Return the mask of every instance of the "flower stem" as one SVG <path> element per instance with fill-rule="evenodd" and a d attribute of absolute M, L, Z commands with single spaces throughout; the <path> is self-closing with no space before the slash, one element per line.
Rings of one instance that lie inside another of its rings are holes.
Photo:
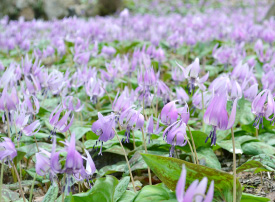
<path fill-rule="evenodd" d="M 38 174 L 35 174 L 32 184 L 30 192 L 29 202 L 32 202 L 32 197 L 33 193 L 34 185 L 37 175 Z"/>
<path fill-rule="evenodd" d="M 235 142 L 234 135 L 233 126 L 231 129 L 232 138 L 233 152 L 233 202 L 236 202 L 236 159 L 235 146 Z"/>
<path fill-rule="evenodd" d="M 24 202 L 26 202 L 26 201 L 22 187 L 19 175 L 17 171 L 17 168 L 16 168 L 14 163 L 12 162 L 11 162 L 13 166 L 15 174 L 16 174 L 18 181 L 21 194 L 22 197 Z"/>
<path fill-rule="evenodd" d="M 135 193 L 136 191 L 136 190 L 133 177 L 131 170 L 131 168 L 128 160 L 127 155 L 121 142 L 117 133 L 115 129 L 113 128 L 114 131 L 119 142 L 124 154 L 126 162 L 127 163 L 130 175 L 130 176 L 132 183 L 134 191 Z"/>
<path fill-rule="evenodd" d="M 134 130 L 132 130 L 133 142 L 133 149 L 135 150 L 136 149 L 135 140 Z"/>
<path fill-rule="evenodd" d="M 205 131 L 205 124 L 203 120 L 204 114 L 204 100 L 203 91 L 201 91 L 202 105 L 202 128 L 204 133 Z"/>
<path fill-rule="evenodd" d="M 62 202 L 66 201 L 65 200 L 65 193 L 66 189 L 64 189 L 64 190 L 62 193 Z M 66 180 L 66 172 L 63 177 L 64 178 L 63 185 L 64 187 L 62 188 L 65 188 L 66 185 L 65 186 Z"/>
<path fill-rule="evenodd" d="M 256 137 L 258 140 L 258 129 L 256 127 Z"/>
<path fill-rule="evenodd" d="M 4 168 L 4 164 L 2 161 L 1 166 L 1 170 L 0 183 L 0 202 L 2 201 L 2 188 L 3 178 Z"/>
<path fill-rule="evenodd" d="M 7 121 L 7 127 L 8 133 L 8 137 L 11 138 L 10 129 L 9 115 L 9 113 L 6 107 L 5 109 Z"/>
<path fill-rule="evenodd" d="M 142 132 L 142 134 L 143 142 L 146 155 L 148 152 L 147 151 L 146 138 L 145 137 L 143 128 L 141 130 Z M 148 167 L 148 172 L 149 184 L 152 185 L 152 181 L 151 172 L 149 166 Z"/>
<path fill-rule="evenodd" d="M 189 141 L 187 136 L 185 137 L 190 148 L 192 155 L 193 159 L 193 163 L 196 164 L 196 158 L 192 147 L 190 141 Z"/>
<path fill-rule="evenodd" d="M 196 157 L 196 161 L 198 165 L 199 163 L 198 158 L 196 150 L 196 148 L 192 134 L 191 130 L 188 124 L 187 127 L 189 131 L 192 143 L 194 150 L 195 155 Z"/>

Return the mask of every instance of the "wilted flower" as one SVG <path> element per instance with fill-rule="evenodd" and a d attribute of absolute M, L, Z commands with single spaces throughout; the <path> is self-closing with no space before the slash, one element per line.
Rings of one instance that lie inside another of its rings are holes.
<path fill-rule="evenodd" d="M 199 180 L 197 180 L 193 181 L 191 185 L 187 188 L 186 192 L 185 192 L 186 172 L 185 166 L 183 163 L 181 175 L 176 187 L 176 194 L 178 202 L 194 202 L 192 201 L 201 202 L 212 202 L 214 194 L 214 181 L 212 181 L 209 187 L 208 191 L 206 195 L 204 195 L 206 191 L 207 187 L 207 179 L 205 176 L 199 183 Z"/>

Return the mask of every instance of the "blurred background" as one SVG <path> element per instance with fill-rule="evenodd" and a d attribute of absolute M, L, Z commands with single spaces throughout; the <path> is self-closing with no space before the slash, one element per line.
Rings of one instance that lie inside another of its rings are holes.
<path fill-rule="evenodd" d="M 253 7 L 255 12 L 266 13 L 263 18 L 268 18 L 275 14 L 275 4 L 274 0 L 0 0 L 0 17 L 9 16 L 9 19 L 16 20 L 23 16 L 25 20 L 42 19 L 46 20 L 59 19 L 66 17 L 75 16 L 81 17 L 102 16 L 117 14 L 125 8 L 127 8 L 133 13 L 139 13 L 143 14 L 148 13 L 153 13 L 159 15 L 167 14 L 172 12 L 184 15 L 193 10 L 199 10 L 203 11 L 205 9 L 218 9 L 225 6 L 233 8 L 242 8 Z M 265 12 L 261 10 L 265 8 Z"/>

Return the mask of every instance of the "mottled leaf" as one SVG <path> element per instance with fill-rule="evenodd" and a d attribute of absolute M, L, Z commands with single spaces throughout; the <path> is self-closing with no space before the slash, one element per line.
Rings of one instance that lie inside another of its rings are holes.
<path fill-rule="evenodd" d="M 200 165 L 198 165 L 191 163 L 178 159 L 167 157 L 158 156 L 149 154 L 141 154 L 148 165 L 152 170 L 165 185 L 172 190 L 175 190 L 176 185 L 181 173 L 182 167 L 184 163 L 187 170 L 187 178 L 186 184 L 189 185 L 195 180 L 197 179 L 201 180 L 204 176 L 208 178 L 208 185 L 214 179 L 215 187 L 214 199 L 217 201 L 223 200 L 227 202 L 232 202 L 233 186 L 233 176 L 227 173 L 217 170 Z M 242 188 L 241 190 L 241 185 L 237 179 L 237 202 L 239 202 L 241 198 Z"/>

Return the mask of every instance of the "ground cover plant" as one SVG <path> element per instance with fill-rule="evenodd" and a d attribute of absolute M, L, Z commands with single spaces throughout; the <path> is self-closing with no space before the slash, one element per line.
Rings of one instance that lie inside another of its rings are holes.
<path fill-rule="evenodd" d="M 0 127 L 0 201 L 72 201 L 121 202 L 164 201 L 168 202 L 253 201 L 274 201 L 275 137 L 274 123 L 275 119 L 275 63 L 274 56 L 275 24 L 273 18 L 262 21 L 269 7 L 269 2 L 258 2 L 242 1 L 242 5 L 228 2 L 186 3 L 179 1 L 173 4 L 162 1 L 127 3 L 129 7 L 112 16 L 83 19 L 75 17 L 49 21 L 38 20 L 28 21 L 21 19 L 14 21 L 6 17 L 0 20 L 0 112 L 2 117 Z"/>

